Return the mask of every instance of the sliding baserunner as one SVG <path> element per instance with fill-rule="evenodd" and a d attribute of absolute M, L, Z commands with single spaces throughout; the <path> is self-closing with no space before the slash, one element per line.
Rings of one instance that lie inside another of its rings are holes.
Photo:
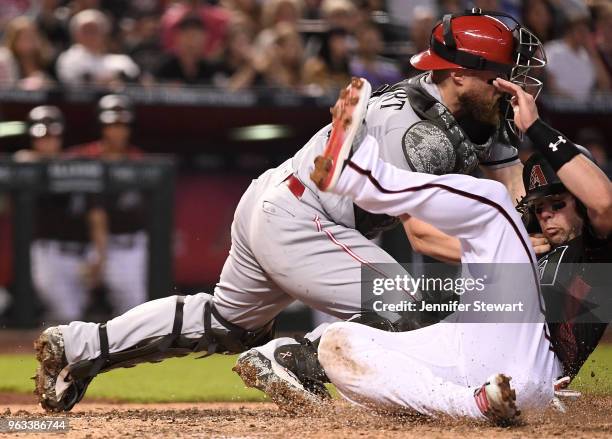
<path fill-rule="evenodd" d="M 324 331 L 318 349 L 319 359 L 329 378 L 343 396 L 355 403 L 385 410 L 412 410 L 428 415 L 443 414 L 473 418 L 487 418 L 498 423 L 513 422 L 520 414 L 518 408 L 543 408 L 554 398 L 554 386 L 563 375 L 574 376 L 596 345 L 607 323 L 584 323 L 590 327 L 578 327 L 572 320 L 576 315 L 566 316 L 569 321 L 547 326 L 536 257 L 527 232 L 504 187 L 497 182 L 479 180 L 463 175 L 431 175 L 398 169 L 380 159 L 376 140 L 369 136 L 360 142 L 330 143 L 323 156 L 317 158 L 313 178 L 321 189 L 351 197 L 356 204 L 367 211 L 395 216 L 409 215 L 429 223 L 460 241 L 462 265 L 469 270 L 481 263 L 504 264 L 489 288 L 488 299 L 510 281 L 513 301 L 523 303 L 523 310 L 507 320 L 498 312 L 484 313 L 474 320 L 474 313 L 456 313 L 444 322 L 410 332 L 391 333 L 349 322 L 334 323 Z M 512 95 L 516 126 L 529 136 L 560 179 L 555 198 L 543 198 L 551 192 L 542 191 L 528 199 L 548 240 L 538 245 L 577 247 L 576 238 L 584 236 L 592 249 L 600 249 L 599 257 L 590 261 L 601 262 L 609 260 L 612 223 L 612 187 L 607 177 L 566 138 L 539 120 L 533 98 L 516 85 L 497 78 L 493 83 L 499 90 Z M 527 267 L 519 278 L 506 275 L 515 266 Z M 550 220 L 566 208 L 568 212 L 564 222 Z M 586 205 L 581 216 L 574 208 L 577 199 Z M 545 176 L 538 183 L 546 187 L 548 183 Z M 577 299 L 568 292 L 568 301 Z M 360 124 L 363 117 L 353 114 Z M 532 193 L 536 185 L 529 184 Z"/>

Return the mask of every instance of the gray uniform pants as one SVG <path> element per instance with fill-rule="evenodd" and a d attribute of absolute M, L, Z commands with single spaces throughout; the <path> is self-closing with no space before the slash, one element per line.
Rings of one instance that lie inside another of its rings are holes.
<path fill-rule="evenodd" d="M 243 196 L 236 210 L 231 230 L 232 246 L 213 296 L 203 293 L 186 297 L 181 334 L 187 337 L 200 338 L 204 332 L 203 309 L 205 303 L 211 301 L 222 317 L 234 324 L 248 330 L 260 329 L 294 300 L 299 300 L 311 307 L 346 320 L 361 311 L 361 263 L 394 263 L 393 258 L 354 229 L 330 221 L 314 193 L 307 188 L 299 199 L 289 189 L 285 181 L 292 172 L 289 161 L 280 167 L 269 171 L 253 182 Z M 145 339 L 172 333 L 176 298 L 170 297 L 145 303 L 108 322 L 107 329 L 110 353 L 126 350 Z M 61 327 L 69 363 L 98 357 L 100 353 L 98 337 L 98 323 L 73 322 Z M 387 275 L 393 277 L 407 273 L 396 263 Z M 213 318 L 212 327 L 220 328 L 221 324 Z"/>

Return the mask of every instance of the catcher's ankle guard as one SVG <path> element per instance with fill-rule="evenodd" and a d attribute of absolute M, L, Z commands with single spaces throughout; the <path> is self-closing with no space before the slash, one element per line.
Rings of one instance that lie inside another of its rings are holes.
<path fill-rule="evenodd" d="M 247 331 L 235 325 L 223 318 L 209 301 L 205 303 L 203 316 L 204 330 L 203 335 L 199 338 L 188 338 L 182 335 L 184 296 L 177 296 L 173 327 L 171 334 L 146 339 L 132 347 L 120 352 L 110 353 L 106 324 L 99 325 L 99 337 L 101 354 L 97 359 L 79 361 L 69 367 L 71 377 L 77 380 L 90 380 L 98 374 L 120 367 L 128 368 L 144 362 L 159 362 L 167 358 L 185 356 L 193 352 L 200 352 L 205 351 L 201 358 L 217 353 L 240 353 L 253 346 L 264 344 L 271 340 L 274 335 L 274 321 L 270 322 L 261 329 L 253 331 Z M 212 328 L 212 317 L 224 327 L 220 329 Z"/>

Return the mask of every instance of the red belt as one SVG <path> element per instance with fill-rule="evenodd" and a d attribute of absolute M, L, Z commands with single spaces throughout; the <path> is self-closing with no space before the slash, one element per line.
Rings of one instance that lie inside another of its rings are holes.
<path fill-rule="evenodd" d="M 305 186 L 301 182 L 295 175 L 296 174 L 292 174 L 284 180 L 285 183 L 293 194 L 298 200 L 302 197 L 305 190 Z"/>

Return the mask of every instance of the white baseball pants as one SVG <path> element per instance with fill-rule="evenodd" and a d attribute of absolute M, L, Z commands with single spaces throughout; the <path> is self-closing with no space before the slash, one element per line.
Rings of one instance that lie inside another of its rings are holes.
<path fill-rule="evenodd" d="M 502 271 L 487 291 L 495 293 L 495 282 L 513 282 L 514 299 L 524 302 L 523 322 L 498 323 L 500 314 L 485 315 L 481 323 L 464 323 L 460 313 L 449 317 L 447 321 L 410 332 L 390 333 L 348 322 L 333 323 L 324 331 L 319 347 L 319 358 L 328 376 L 343 396 L 358 404 L 391 411 L 414 411 L 429 415 L 442 413 L 453 416 L 483 417 L 474 400 L 474 390 L 482 385 L 491 374 L 502 373 L 512 376 L 519 408 L 543 407 L 553 399 L 553 381 L 561 374 L 561 367 L 554 355 L 547 337 L 535 266 L 535 256 L 529 242 L 527 233 L 503 185 L 497 182 L 460 175 L 437 176 L 403 171 L 379 160 L 376 141 L 368 137 L 350 160 L 354 163 L 346 167 L 334 191 L 351 196 L 357 205 L 368 211 L 396 216 L 408 214 L 427 222 L 460 239 L 463 264 L 488 263 L 525 264 L 525 278 L 508 278 Z"/>
<path fill-rule="evenodd" d="M 110 235 L 108 244 L 106 264 L 104 268 L 103 280 L 108 290 L 109 298 L 115 313 L 124 313 L 147 300 L 148 246 L 148 237 L 145 231 L 123 235 Z"/>
<path fill-rule="evenodd" d="M 84 279 L 85 257 L 86 250 L 81 254 L 61 250 L 62 242 L 54 240 L 35 240 L 30 248 L 32 283 L 39 297 L 47 309 L 48 314 L 45 318 L 52 321 L 69 321 L 82 318 L 89 299 L 89 290 Z"/>
<path fill-rule="evenodd" d="M 181 335 L 199 339 L 204 333 L 203 309 L 206 303 L 212 302 L 223 318 L 244 329 L 255 330 L 263 327 L 296 299 L 313 308 L 342 319 L 348 319 L 361 312 L 361 269 L 363 263 L 387 263 L 387 277 L 409 275 L 391 256 L 356 230 L 333 222 L 322 207 L 317 195 L 307 189 L 299 199 L 289 190 L 285 180 L 294 172 L 290 160 L 279 167 L 266 172 L 251 184 L 238 204 L 231 228 L 232 245 L 213 295 L 201 293 L 185 297 Z M 145 339 L 171 334 L 177 298 L 173 296 L 144 303 L 107 322 L 110 353 L 128 349 Z M 98 324 L 77 321 L 60 327 L 65 341 L 66 356 L 69 363 L 97 358 L 100 354 Z M 396 293 L 412 301 L 412 295 L 399 289 Z M 219 328 L 223 326 L 212 317 L 212 327 Z"/>

